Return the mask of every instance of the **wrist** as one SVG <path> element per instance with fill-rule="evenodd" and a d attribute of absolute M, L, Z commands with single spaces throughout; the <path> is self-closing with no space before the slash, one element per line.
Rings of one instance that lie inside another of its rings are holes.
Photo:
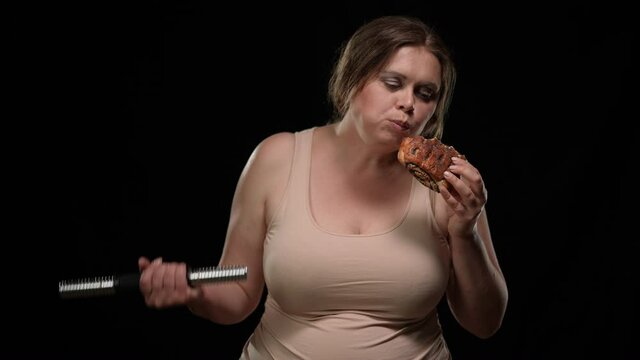
<path fill-rule="evenodd" d="M 474 241 L 478 236 L 475 225 L 472 227 L 459 228 L 453 229 L 449 229 L 449 237 L 452 239 L 459 239 L 465 241 Z"/>

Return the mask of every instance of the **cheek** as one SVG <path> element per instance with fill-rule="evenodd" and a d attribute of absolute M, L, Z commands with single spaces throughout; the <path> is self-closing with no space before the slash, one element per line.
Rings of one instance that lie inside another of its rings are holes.
<path fill-rule="evenodd" d="M 357 100 L 361 107 L 374 107 L 378 104 L 382 103 L 390 97 L 385 96 L 375 89 L 376 88 L 367 87 L 357 96 Z"/>
<path fill-rule="evenodd" d="M 429 104 L 424 104 L 424 105 L 417 108 L 416 107 L 416 112 L 415 114 L 417 118 L 422 119 L 424 119 L 422 121 L 426 124 L 427 121 L 432 117 L 435 112 L 437 104 L 435 103 L 427 103 Z"/>
<path fill-rule="evenodd" d="M 376 92 L 371 90 L 367 91 L 365 90 L 353 99 L 352 105 L 353 109 L 358 113 L 362 114 L 366 113 L 371 114 L 375 114 L 382 111 L 386 111 L 387 107 L 392 106 L 389 96 L 383 96 Z"/>
<path fill-rule="evenodd" d="M 424 129 L 429 121 L 433 116 L 435 112 L 436 106 L 434 106 L 428 105 L 423 108 L 419 109 L 415 112 L 416 119 L 420 119 L 420 123 L 418 127 L 418 128 L 415 129 L 417 130 L 416 134 L 421 134 Z"/>

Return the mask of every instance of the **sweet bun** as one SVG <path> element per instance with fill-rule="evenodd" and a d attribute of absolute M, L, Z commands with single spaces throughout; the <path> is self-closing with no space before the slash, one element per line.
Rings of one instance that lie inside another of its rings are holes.
<path fill-rule="evenodd" d="M 439 185 L 442 184 L 449 190 L 452 186 L 444 178 L 444 173 L 451 164 L 451 158 L 454 156 L 465 159 L 465 156 L 461 154 L 452 146 L 446 145 L 436 138 L 432 138 L 428 139 L 421 136 L 413 136 L 402 139 L 397 155 L 398 161 L 406 167 L 422 184 L 435 191 L 440 192 Z"/>

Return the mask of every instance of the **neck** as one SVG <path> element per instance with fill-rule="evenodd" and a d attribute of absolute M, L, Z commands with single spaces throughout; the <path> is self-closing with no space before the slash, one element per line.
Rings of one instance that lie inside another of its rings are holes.
<path fill-rule="evenodd" d="M 356 173 L 360 176 L 366 175 L 385 176 L 396 174 L 404 169 L 397 159 L 397 149 L 391 149 L 387 146 L 381 146 L 378 144 L 368 142 L 363 138 L 355 127 L 340 122 L 329 126 L 328 133 L 334 150 L 335 161 L 347 171 Z"/>

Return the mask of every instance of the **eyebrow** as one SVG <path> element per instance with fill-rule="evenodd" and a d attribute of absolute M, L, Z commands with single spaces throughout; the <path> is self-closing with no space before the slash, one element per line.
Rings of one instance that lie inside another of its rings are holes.
<path fill-rule="evenodd" d="M 406 80 L 407 78 L 406 76 L 400 73 L 393 71 L 382 71 L 381 70 L 380 75 L 385 76 L 394 76 L 399 77 L 403 80 Z M 421 86 L 429 86 L 433 87 L 438 91 L 439 91 L 439 87 L 436 83 L 428 81 L 427 82 L 423 82 L 417 83 Z"/>

